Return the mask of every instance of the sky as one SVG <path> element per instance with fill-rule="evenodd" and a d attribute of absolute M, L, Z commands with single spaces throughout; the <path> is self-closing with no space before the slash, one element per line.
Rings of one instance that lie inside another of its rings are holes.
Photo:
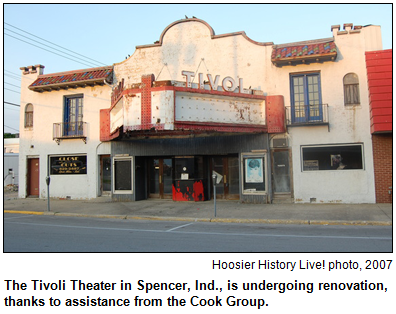
<path fill-rule="evenodd" d="M 331 26 L 347 23 L 364 26 L 371 24 L 381 26 L 382 33 L 383 49 L 392 49 L 392 4 L 226 4 L 3 4 L 3 25 L 4 97 L 4 133 L 19 133 L 19 107 L 14 105 L 20 105 L 20 67 L 41 64 L 45 66 L 44 74 L 82 69 L 113 64 L 122 61 L 129 55 L 133 54 L 136 46 L 155 43 L 168 25 L 178 20 L 194 16 L 207 22 L 217 35 L 227 33 L 243 31 L 254 41 L 278 44 L 332 37 Z"/>

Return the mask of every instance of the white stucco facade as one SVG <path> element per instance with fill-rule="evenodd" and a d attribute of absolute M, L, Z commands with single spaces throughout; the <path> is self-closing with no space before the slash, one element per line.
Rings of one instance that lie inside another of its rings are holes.
<path fill-rule="evenodd" d="M 293 106 L 291 83 L 294 76 L 314 73 L 319 79 L 320 104 L 326 117 L 324 123 L 294 124 L 288 120 L 285 133 L 267 131 L 270 147 L 258 151 L 265 155 L 265 164 L 271 169 L 271 155 L 276 148 L 270 145 L 277 139 L 287 139 L 287 145 L 281 148 L 290 152 L 290 170 L 291 198 L 298 203 L 375 203 L 374 176 L 365 51 L 382 49 L 380 26 L 371 26 L 354 28 L 347 23 L 343 31 L 336 27 L 332 28 L 331 37 L 324 39 L 335 43 L 337 53 L 334 60 L 316 59 L 305 63 L 275 64 L 272 54 L 276 46 L 271 43 L 257 43 L 248 38 L 243 32 L 215 35 L 211 27 L 204 20 L 188 19 L 170 24 L 162 33 L 155 44 L 139 46 L 131 57 L 113 65 L 113 88 L 122 81 L 127 93 L 112 105 L 111 98 L 112 89 L 109 85 L 80 87 L 40 92 L 29 90 L 28 86 L 36 79 L 39 73 L 23 74 L 21 86 L 21 127 L 25 122 L 24 107 L 30 102 L 34 109 L 34 126 L 21 128 L 19 197 L 27 197 L 27 168 L 29 159 L 38 158 L 40 170 L 40 186 L 39 197 L 47 197 L 46 181 L 48 160 L 51 156 L 87 155 L 87 173 L 80 175 L 51 175 L 50 193 L 51 197 L 94 198 L 99 195 L 99 155 L 111 153 L 110 142 L 100 142 L 101 126 L 100 109 L 109 109 L 109 128 L 111 135 L 122 127 L 128 131 L 140 130 L 143 118 L 143 92 L 138 87 L 144 75 L 154 75 L 154 81 L 169 81 L 172 88 L 154 88 L 150 93 L 150 121 L 152 125 L 163 124 L 163 130 L 174 131 L 176 121 L 202 125 L 206 123 L 228 125 L 260 126 L 267 127 L 268 117 L 266 97 L 282 96 L 287 111 Z M 346 170 L 304 169 L 303 151 L 305 147 L 313 148 L 340 147 L 353 146 L 361 149 L 361 167 Z M 53 139 L 53 124 L 63 121 L 65 96 L 83 95 L 83 120 L 87 125 L 86 142 L 79 138 L 60 139 L 59 144 Z M 344 102 L 344 76 L 352 72 L 358 77 L 360 104 L 347 107 Z M 309 40 L 305 42 L 285 44 L 284 47 L 307 45 L 324 40 Z M 236 97 L 229 93 L 223 95 L 216 92 L 226 92 L 230 82 L 234 82 Z M 198 94 L 184 89 L 190 88 L 216 91 Z M 263 97 L 245 97 L 241 94 L 260 95 Z M 268 181 L 271 186 L 271 174 L 268 174 Z M 239 171 L 242 181 L 243 171 Z M 242 152 L 237 156 L 241 160 Z"/>
<path fill-rule="evenodd" d="M 375 203 L 372 150 L 369 122 L 369 110 L 367 80 L 364 51 L 382 49 L 380 26 L 368 26 L 355 31 L 348 24 L 343 31 L 337 28 L 331 30 L 337 49 L 337 58 L 333 61 L 277 67 L 271 61 L 272 45 L 266 45 L 253 43 L 240 33 L 230 34 L 226 36 L 214 36 L 207 24 L 198 22 L 190 23 L 181 22 L 165 30 L 162 34 L 158 45 L 140 46 L 130 58 L 115 65 L 115 73 L 117 78 L 126 78 L 126 85 L 136 83 L 142 75 L 150 73 L 157 75 L 156 80 L 186 80 L 181 71 L 189 71 L 214 75 L 220 75 L 220 80 L 226 76 L 231 76 L 236 80 L 243 78 L 244 88 L 260 89 L 265 95 L 284 95 L 286 108 L 291 106 L 290 83 L 290 76 L 296 73 L 306 73 L 315 72 L 320 74 L 321 103 L 328 105 L 328 125 L 296 127 L 290 126 L 287 134 L 274 137 L 287 137 L 291 149 L 294 202 L 353 203 Z M 302 171 L 302 146 L 334 146 L 361 143 L 363 152 L 363 169 L 343 171 L 332 170 L 326 171 Z M 343 77 L 349 73 L 356 73 L 359 79 L 360 106 L 344 106 Z M 188 113 L 176 112 L 176 119 L 187 119 L 195 114 L 194 100 L 187 101 Z M 225 119 L 227 115 L 216 117 L 216 113 L 204 114 L 205 104 L 199 101 L 199 114 L 208 122 L 219 118 Z M 193 79 L 193 84 L 198 84 L 198 73 Z M 179 99 L 179 104 L 183 104 L 184 99 Z"/>
<path fill-rule="evenodd" d="M 327 203 L 375 203 L 375 195 L 373 164 L 368 91 L 365 58 L 365 51 L 382 49 L 380 27 L 375 25 L 361 28 L 361 33 L 333 32 L 338 54 L 337 60 L 333 62 L 315 63 L 309 65 L 287 66 L 280 68 L 272 67 L 271 71 L 272 83 L 270 93 L 276 92 L 285 96 L 285 106 L 290 106 L 290 74 L 301 72 L 319 72 L 321 80 L 322 104 L 328 104 L 328 112 L 329 126 L 289 127 L 287 136 L 292 150 L 294 198 L 296 202 L 308 203 L 312 201 Z M 302 171 L 301 148 L 306 145 L 329 146 L 334 145 L 357 144 L 363 144 L 363 169 L 343 171 L 334 170 L 324 171 Z M 349 73 L 356 73 L 359 79 L 360 99 L 360 106 L 344 106 L 343 77 Z"/>
<path fill-rule="evenodd" d="M 50 197 L 80 199 L 90 199 L 98 196 L 98 186 L 99 168 L 98 154 L 102 149 L 101 145 L 110 145 L 106 143 L 101 143 L 99 139 L 100 131 L 99 110 L 108 107 L 111 93 L 111 88 L 105 85 L 81 88 L 73 88 L 65 90 L 43 92 L 41 93 L 29 90 L 28 86 L 38 77 L 39 72 L 30 74 L 22 74 L 21 85 L 21 92 L 20 138 L 19 170 L 21 174 L 19 181 L 19 197 L 23 198 L 27 196 L 28 159 L 39 158 L 39 198 L 47 198 L 46 178 L 48 174 L 48 159 L 52 156 L 64 156 L 87 155 L 87 173 L 79 175 L 50 175 Z M 53 124 L 63 122 L 64 110 L 64 96 L 83 95 L 83 121 L 87 123 L 86 143 L 80 138 L 73 139 L 69 138 L 60 140 L 59 145 L 53 138 Z M 24 127 L 25 120 L 24 107 L 29 103 L 33 105 L 33 127 Z"/>
<path fill-rule="evenodd" d="M 204 73 L 204 79 L 208 81 L 207 74 L 214 76 L 220 75 L 220 84 L 225 77 L 231 77 L 236 80 L 243 78 L 244 89 L 250 87 L 254 89 L 265 90 L 265 80 L 266 60 L 270 59 L 272 46 L 270 44 L 254 43 L 241 33 L 235 33 L 224 35 L 214 35 L 213 31 L 208 24 L 198 21 L 192 22 L 181 21 L 170 25 L 161 35 L 160 44 L 144 46 L 138 46 L 133 55 L 126 60 L 114 65 L 116 79 L 124 78 L 126 87 L 140 81 L 143 74 L 154 74 L 156 80 L 186 81 L 181 71 L 191 71 L 197 74 L 193 79 L 193 84 L 198 82 L 198 73 Z"/>

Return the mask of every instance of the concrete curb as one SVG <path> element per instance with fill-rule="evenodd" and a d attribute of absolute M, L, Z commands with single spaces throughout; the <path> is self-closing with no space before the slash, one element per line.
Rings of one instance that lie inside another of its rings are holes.
<path fill-rule="evenodd" d="M 71 213 L 65 213 L 55 212 L 54 214 L 55 216 L 74 217 L 96 218 L 109 219 L 126 219 L 126 215 L 119 215 L 101 214 L 94 214 L 96 215 L 91 214 L 87 214 Z"/>
<path fill-rule="evenodd" d="M 370 226 L 392 226 L 392 222 L 390 221 L 341 221 L 343 220 L 335 221 L 330 220 L 328 221 L 308 221 L 308 224 L 315 225 L 350 225 L 363 226 L 361 225 Z"/>
<path fill-rule="evenodd" d="M 392 226 L 392 221 L 356 221 L 334 220 L 310 220 L 288 219 L 287 220 L 281 219 L 255 219 L 233 218 L 204 218 L 182 217 L 147 216 L 112 215 L 106 214 L 87 214 L 71 213 L 49 212 L 3 210 L 5 213 L 40 215 L 50 216 L 52 215 L 56 216 L 75 217 L 86 217 L 106 219 L 120 219 L 143 220 L 172 221 L 201 222 L 226 223 L 240 223 L 271 224 L 290 224 L 323 225 L 344 225 L 367 226 Z"/>
<path fill-rule="evenodd" d="M 209 218 L 202 218 L 182 217 L 174 217 L 154 216 L 127 216 L 127 219 L 136 220 L 149 220 L 168 221 L 178 221 L 197 222 L 211 222 L 211 219 Z"/>
<path fill-rule="evenodd" d="M 14 213 L 21 214 L 38 215 L 44 215 L 44 213 L 43 212 L 29 211 L 21 211 L 7 210 L 2 211 L 5 213 Z"/>

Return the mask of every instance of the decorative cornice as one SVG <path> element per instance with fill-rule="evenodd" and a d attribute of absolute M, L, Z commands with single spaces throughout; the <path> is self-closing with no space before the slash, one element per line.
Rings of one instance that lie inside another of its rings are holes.
<path fill-rule="evenodd" d="M 273 42 L 258 42 L 253 40 L 248 37 L 244 31 L 215 35 L 215 33 L 212 27 L 206 22 L 200 19 L 194 18 L 187 18 L 189 19 L 184 19 L 176 21 L 167 26 L 161 34 L 159 40 L 153 44 L 143 45 L 136 46 L 136 49 L 148 48 L 153 47 L 157 47 L 162 46 L 164 37 L 167 31 L 174 26 L 181 23 L 192 22 L 198 22 L 203 24 L 208 28 L 210 33 L 211 39 L 216 39 L 233 36 L 242 36 L 247 40 L 252 43 L 256 45 L 263 46 L 268 46 L 273 45 Z"/>

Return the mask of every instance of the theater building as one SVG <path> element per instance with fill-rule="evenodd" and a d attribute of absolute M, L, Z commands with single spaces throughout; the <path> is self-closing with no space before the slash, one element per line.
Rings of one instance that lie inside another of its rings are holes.
<path fill-rule="evenodd" d="M 176 21 L 169 25 L 154 44 L 137 46 L 133 56 L 107 67 L 44 75 L 41 66 L 23 68 L 21 105 L 21 125 L 26 124 L 21 136 L 20 173 L 26 174 L 19 197 L 31 196 L 34 162 L 39 166 L 36 182 L 39 197 L 47 197 L 45 178 L 50 177 L 50 197 L 91 198 L 109 194 L 114 201 L 138 201 L 150 198 L 172 199 L 176 201 L 204 201 L 213 198 L 214 173 L 217 198 L 239 200 L 247 203 L 302 202 L 375 203 L 374 173 L 365 51 L 382 50 L 380 26 L 362 27 L 344 23 L 344 28 L 332 26 L 332 37 L 287 44 L 275 45 L 271 42 L 254 42 L 243 32 L 217 35 L 206 21 L 193 18 Z M 30 126 L 30 111 L 33 119 Z"/>

